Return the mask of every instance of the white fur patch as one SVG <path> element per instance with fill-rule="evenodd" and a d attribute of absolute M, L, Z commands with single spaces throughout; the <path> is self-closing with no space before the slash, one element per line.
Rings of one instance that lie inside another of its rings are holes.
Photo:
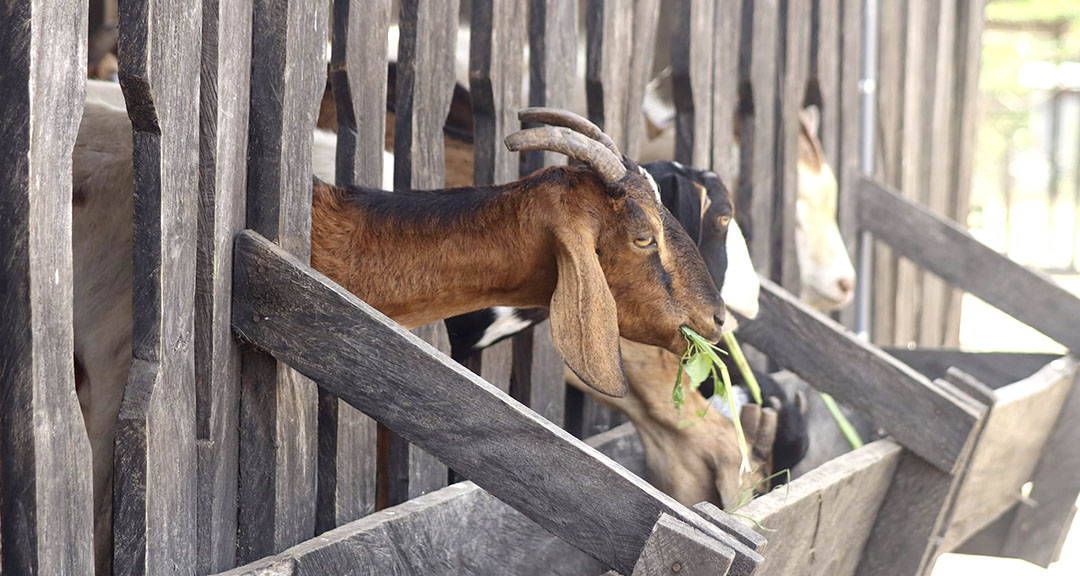
<path fill-rule="evenodd" d="M 658 205 L 662 205 L 662 201 L 660 191 L 655 181 L 649 172 L 643 167 L 639 166 L 639 171 L 646 179 L 650 185 L 654 193 L 655 199 Z"/>
<path fill-rule="evenodd" d="M 495 316 L 494 320 L 474 347 L 477 349 L 482 349 L 503 338 L 517 333 L 532 325 L 532 323 L 516 316 L 517 309 L 513 307 L 495 307 L 491 309 Z"/>
<path fill-rule="evenodd" d="M 315 129 L 313 136 L 312 169 L 315 176 L 328 183 L 336 183 L 336 134 L 325 130 Z M 394 155 L 384 149 L 383 155 L 382 179 L 380 185 L 383 190 L 392 190 L 394 175 Z"/>
<path fill-rule="evenodd" d="M 728 265 L 721 293 L 725 305 L 745 317 L 751 319 L 757 316 L 759 309 L 759 303 L 760 281 L 751 261 L 745 238 L 742 233 L 736 221 L 732 219 L 729 225 L 726 243 Z"/>
<path fill-rule="evenodd" d="M 733 419 L 729 403 L 726 398 L 722 398 L 719 394 L 714 394 L 710 400 L 711 406 L 715 411 L 729 419 Z M 735 403 L 736 409 L 740 410 L 745 405 L 751 403 L 748 389 L 741 386 L 733 386 L 732 391 Z"/>

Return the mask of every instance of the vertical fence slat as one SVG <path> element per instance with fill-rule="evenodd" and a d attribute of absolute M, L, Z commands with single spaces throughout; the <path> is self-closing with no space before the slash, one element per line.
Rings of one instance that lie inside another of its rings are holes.
<path fill-rule="evenodd" d="M 966 226 L 972 182 L 974 159 L 975 126 L 977 119 L 978 81 L 981 62 L 981 41 L 984 22 L 983 14 L 984 0 L 957 0 L 957 31 L 955 44 L 957 68 L 954 78 L 955 100 L 960 112 L 954 114 L 956 148 L 952 153 L 952 168 L 955 172 L 951 187 L 953 194 L 950 199 L 949 214 L 955 220 Z M 944 338 L 944 346 L 949 347 L 959 347 L 959 337 L 962 291 L 954 288 L 949 297 Z"/>
<path fill-rule="evenodd" d="M 838 203 L 838 222 L 848 252 L 854 260 L 857 252 L 858 227 L 857 222 L 856 189 L 859 172 L 860 137 L 860 74 L 862 59 L 862 0 L 841 0 L 837 17 L 841 36 L 838 58 L 839 90 L 836 96 L 840 98 L 831 105 L 832 117 L 839 122 L 839 128 L 835 136 L 838 144 L 835 168 L 839 186 Z M 855 306 L 851 305 L 840 311 L 840 321 L 850 328 L 854 328 Z M 857 282 L 871 282 L 872 278 L 857 278 Z"/>
<path fill-rule="evenodd" d="M 932 107 L 929 112 L 931 124 L 928 131 L 929 155 L 928 163 L 929 181 L 924 195 L 926 207 L 938 215 L 948 216 L 953 184 L 953 166 L 957 159 L 953 153 L 956 147 L 952 119 L 955 112 L 953 74 L 955 66 L 956 4 L 951 0 L 942 0 L 932 13 L 932 25 L 928 33 L 937 36 L 937 48 L 934 60 L 927 59 L 927 66 L 933 66 L 935 75 Z M 919 345 L 938 347 L 943 344 L 947 305 L 951 290 L 939 277 L 927 271 L 922 272 L 922 299 L 919 332 Z"/>
<path fill-rule="evenodd" d="M 86 68 L 87 5 L 84 1 L 25 1 L 6 2 L 0 9 L 0 69 L 5 81 L 0 82 L 0 157 L 5 168 L 0 175 L 0 319 L 0 414 L 0 461 L 2 465 L 3 506 L 0 510 L 3 573 L 15 574 L 90 574 L 93 570 L 93 519 L 90 448 L 75 394 L 73 358 L 71 156 L 81 116 Z"/>
<path fill-rule="evenodd" d="M 779 185 L 772 223 L 773 253 L 772 277 L 793 294 L 799 294 L 799 271 L 795 248 L 795 211 L 797 191 L 797 169 L 800 113 L 808 79 L 810 38 L 811 3 L 801 0 L 781 0 L 783 19 L 784 67 L 780 90 L 779 136 L 776 172 L 779 176 Z"/>
<path fill-rule="evenodd" d="M 120 14 L 120 78 L 133 128 L 134 196 L 133 359 L 117 426 L 114 498 L 114 574 L 164 573 L 168 566 L 194 567 L 196 560 L 196 517 L 197 463 L 195 449 L 194 310 L 199 128 L 198 119 L 201 34 L 201 2 L 176 3 L 149 0 L 122 4 Z"/>
<path fill-rule="evenodd" d="M 586 4 L 586 24 L 587 40 L 586 63 L 586 92 L 589 118 L 606 132 L 621 150 L 626 150 L 626 107 L 629 86 L 628 73 L 632 53 L 633 9 L 631 0 L 588 0 Z"/>
<path fill-rule="evenodd" d="M 841 7 L 842 0 L 814 0 L 810 52 L 812 56 L 810 79 L 815 86 L 820 100 L 821 123 L 818 135 L 823 147 L 826 159 L 838 176 L 841 172 L 840 159 L 840 123 L 841 110 L 840 106 L 841 80 L 842 29 L 843 25 Z"/>
<path fill-rule="evenodd" d="M 741 44 L 741 22 L 743 7 L 743 0 L 733 0 L 718 3 L 715 10 L 712 99 L 713 119 L 712 136 L 713 140 L 711 168 L 720 175 L 725 185 L 734 190 L 739 177 L 735 120 L 739 89 L 739 48 Z M 736 206 L 737 212 L 743 206 Z"/>
<path fill-rule="evenodd" d="M 354 184 L 381 188 L 386 116 L 387 36 L 391 13 L 391 1 L 334 0 L 333 5 L 333 44 L 330 71 L 337 110 L 338 130 L 336 165 L 336 181 L 339 185 Z M 377 425 L 375 421 L 332 395 L 319 391 L 319 440 L 316 533 L 320 533 L 374 512 L 376 507 L 377 445 Z"/>
<path fill-rule="evenodd" d="M 715 3 L 711 0 L 689 0 L 675 4 L 672 19 L 674 26 L 671 38 L 671 59 L 674 100 L 676 111 L 676 127 L 675 160 L 692 166 L 705 168 L 709 166 L 712 140 L 712 65 L 715 17 Z"/>
<path fill-rule="evenodd" d="M 458 0 L 401 0 L 400 33 L 397 70 L 395 134 L 395 189 L 428 189 L 443 187 L 445 167 L 442 129 L 450 106 L 455 80 L 455 53 L 459 8 Z M 409 444 L 385 427 L 379 426 L 380 469 L 379 490 L 380 506 L 393 505 L 442 487 L 447 483 L 447 469 L 432 456 Z M 449 342 L 443 322 L 438 322 L 416 329 L 415 333 L 445 353 L 449 353 Z"/>
<path fill-rule="evenodd" d="M 203 574 L 223 571 L 236 565 L 237 491 L 239 460 L 240 348 L 231 332 L 232 238 L 244 227 L 252 10 L 252 0 L 204 0 L 202 28 L 203 32 L 200 102 L 199 207 L 196 276 L 195 329 L 196 423 L 198 470 L 198 572 Z"/>
<path fill-rule="evenodd" d="M 559 0 L 529 0 L 530 89 L 528 96 L 530 106 L 568 107 L 577 69 L 578 17 L 576 4 Z M 515 338 L 510 394 L 556 424 L 563 425 L 566 393 L 563 363 L 551 340 L 549 322 L 545 321 Z M 533 151 L 524 155 L 525 172 L 533 172 L 546 166 L 566 164 L 565 157 L 551 152 Z"/>
<path fill-rule="evenodd" d="M 901 172 L 902 144 L 905 90 L 905 36 L 907 25 L 907 15 L 904 2 L 882 2 L 879 8 L 879 69 L 876 95 L 881 136 L 875 146 L 879 161 L 875 163 L 877 180 L 899 189 L 902 182 Z M 891 249 L 883 243 L 875 241 L 873 278 L 865 280 L 873 282 L 873 312 L 872 325 L 873 341 L 880 345 L 895 345 L 894 330 L 895 326 L 896 276 L 897 260 Z M 848 191 L 855 192 L 850 181 Z"/>
<path fill-rule="evenodd" d="M 778 47 L 778 0 L 760 0 L 744 4 L 741 54 L 746 64 L 740 64 L 740 82 L 746 87 L 741 91 L 739 108 L 740 174 L 736 203 L 743 208 L 737 214 L 741 215 L 740 227 L 747 237 L 751 256 L 757 270 L 768 275 L 772 265 L 772 250 L 770 235 L 776 182 L 774 177 L 776 154 L 776 103 Z"/>
<path fill-rule="evenodd" d="M 251 98 L 247 195 L 247 225 L 306 262 L 310 259 L 311 168 L 312 136 L 320 99 L 325 87 L 325 43 L 328 36 L 328 3 L 323 0 L 291 0 L 287 3 L 256 0 L 254 6 L 251 76 Z M 276 552 L 313 536 L 315 527 L 317 445 L 317 389 L 313 382 L 255 349 L 245 349 L 242 360 L 240 476 L 239 495 L 238 561 L 244 563 Z"/>
<path fill-rule="evenodd" d="M 628 71 L 628 89 L 626 119 L 626 145 L 622 150 L 628 157 L 637 159 L 647 136 L 643 107 L 645 92 L 652 75 L 654 54 L 656 45 L 660 0 L 634 0 L 630 63 Z M 702 57 L 707 61 L 710 55 L 706 53 Z"/>

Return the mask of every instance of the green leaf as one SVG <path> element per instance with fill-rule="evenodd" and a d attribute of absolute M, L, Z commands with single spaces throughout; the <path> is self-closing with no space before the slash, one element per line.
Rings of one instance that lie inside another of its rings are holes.
<path fill-rule="evenodd" d="M 706 354 L 696 354 L 686 363 L 684 369 L 690 380 L 690 388 L 696 390 L 708 377 L 710 373 L 710 357 Z"/>

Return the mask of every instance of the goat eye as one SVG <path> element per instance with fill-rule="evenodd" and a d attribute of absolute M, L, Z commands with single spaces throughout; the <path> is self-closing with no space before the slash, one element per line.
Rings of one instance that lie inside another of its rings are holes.
<path fill-rule="evenodd" d="M 721 215 L 718 219 L 719 224 L 724 227 L 728 226 L 732 217 L 729 215 Z"/>
<path fill-rule="evenodd" d="M 651 236 L 642 236 L 644 237 L 639 237 L 634 240 L 634 244 L 639 247 L 643 248 L 647 248 L 656 245 L 655 237 Z"/>

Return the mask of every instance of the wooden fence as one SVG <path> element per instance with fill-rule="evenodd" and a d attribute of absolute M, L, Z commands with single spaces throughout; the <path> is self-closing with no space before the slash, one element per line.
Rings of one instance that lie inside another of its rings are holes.
<path fill-rule="evenodd" d="M 198 0 L 182 3 L 140 0 L 120 5 L 120 74 L 135 135 L 135 354 L 117 436 L 114 568 L 115 573 L 220 572 L 253 561 L 329 572 L 357 542 L 381 551 L 370 559 L 370 572 L 443 566 L 481 573 L 504 572 L 482 535 L 500 532 L 481 511 L 509 506 L 507 546 L 546 538 L 533 521 L 613 569 L 653 573 L 664 545 L 734 574 L 748 574 L 760 563 L 764 540 L 713 508 L 686 509 L 559 429 L 566 393 L 546 323 L 486 354 L 476 368 L 494 387 L 435 353 L 448 350 L 441 323 L 408 334 L 306 267 L 309 260 L 311 132 L 326 76 L 325 39 L 332 38 L 330 65 L 340 124 L 337 169 L 338 182 L 379 183 L 385 124 L 386 31 L 395 20 L 400 29 L 394 146 L 396 187 L 438 187 L 443 179 L 442 123 L 452 94 L 456 30 L 468 17 L 478 183 L 511 181 L 519 175 L 519 161 L 500 146 L 520 104 L 565 106 L 575 75 L 577 43 L 587 44 L 588 114 L 633 155 L 645 137 L 639 112 L 657 41 L 669 47 L 677 113 L 676 160 L 715 170 L 736 187 L 741 217 L 758 270 L 792 292 L 799 287 L 793 235 L 797 114 L 806 102 L 822 107 L 821 139 L 840 180 L 840 223 L 852 254 L 858 228 L 858 118 L 861 0 L 634 0 L 473 0 L 464 11 L 457 1 L 391 0 Z M 110 2 L 16 0 L 3 6 L 0 31 L 2 153 L 12 167 L 2 178 L 3 327 L 0 332 L 3 498 L 0 520 L 3 569 L 13 573 L 89 573 L 92 561 L 89 453 L 72 382 L 70 156 L 81 111 L 87 23 L 100 21 Z M 970 147 L 981 2 L 907 0 L 898 16 L 882 9 L 881 122 L 883 166 L 913 166 L 911 177 L 882 176 L 939 213 L 962 214 L 965 198 L 934 194 L 965 189 L 970 176 Z M 970 408 L 949 402 L 957 417 L 944 449 L 917 423 L 872 404 L 913 458 L 951 475 L 957 468 L 977 419 Z M 917 273 L 895 263 L 879 277 L 879 306 L 901 296 L 887 285 Z M 930 391 L 929 383 L 885 361 L 882 376 Z M 928 274 L 919 294 L 941 294 L 940 319 L 956 299 Z M 635 448 L 610 435 L 590 442 L 611 455 Z M 597 431 L 571 396 L 565 414 L 585 431 Z M 448 488 L 448 466 L 477 483 Z M 581 558 L 563 543 L 544 548 L 555 558 Z M 526 157 L 529 170 L 556 160 L 549 154 Z M 947 325 L 923 331 L 934 344 L 950 333 Z M 412 547 L 406 533 L 447 545 Z M 898 331 L 900 311 L 874 329 Z M 532 91 L 522 96 L 519 79 L 527 66 Z M 285 302 L 307 302 L 302 315 Z M 880 252 L 879 267 L 896 260 Z"/>

